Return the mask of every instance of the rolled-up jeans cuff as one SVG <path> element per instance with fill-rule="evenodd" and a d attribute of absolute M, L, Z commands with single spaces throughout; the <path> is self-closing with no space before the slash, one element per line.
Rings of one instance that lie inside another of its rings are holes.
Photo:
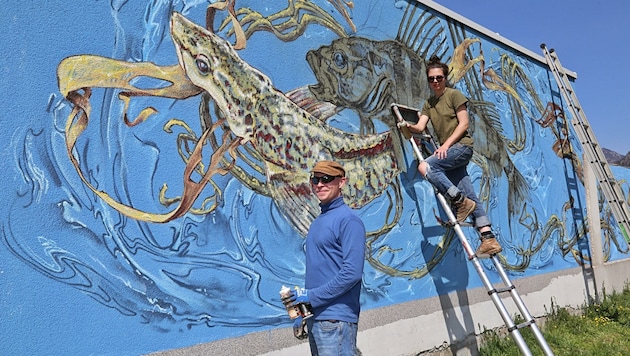
<path fill-rule="evenodd" d="M 452 186 L 447 190 L 446 195 L 449 200 L 450 200 L 454 199 L 460 192 L 460 191 L 456 186 Z"/>
<path fill-rule="evenodd" d="M 479 228 L 486 226 L 490 226 L 492 224 L 487 216 L 483 216 L 481 217 L 475 218 L 475 225 L 478 229 Z"/>

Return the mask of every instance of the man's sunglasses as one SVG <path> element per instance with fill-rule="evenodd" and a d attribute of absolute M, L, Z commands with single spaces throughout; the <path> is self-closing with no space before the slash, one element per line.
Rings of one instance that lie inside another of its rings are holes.
<path fill-rule="evenodd" d="M 439 83 L 440 81 L 441 83 L 444 78 L 444 76 L 440 75 L 438 76 L 430 76 L 429 75 L 428 80 L 430 83 L 436 81 Z"/>
<path fill-rule="evenodd" d="M 330 183 L 331 182 L 341 176 L 336 176 L 324 175 L 319 177 L 313 176 L 311 178 L 311 183 L 315 185 L 319 183 L 320 181 L 324 184 Z"/>

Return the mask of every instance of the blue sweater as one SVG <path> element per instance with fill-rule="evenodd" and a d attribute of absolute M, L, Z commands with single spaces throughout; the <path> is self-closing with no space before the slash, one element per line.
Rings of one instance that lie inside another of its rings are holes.
<path fill-rule="evenodd" d="M 320 205 L 321 213 L 313 222 L 309 230 L 306 240 L 306 272 L 305 287 L 308 291 L 308 296 L 312 305 L 315 320 L 335 320 L 351 322 L 358 322 L 360 310 L 360 300 L 361 282 L 365 257 L 365 247 L 366 237 L 365 226 L 359 217 L 344 203 L 343 198 L 339 197 L 328 204 Z"/>

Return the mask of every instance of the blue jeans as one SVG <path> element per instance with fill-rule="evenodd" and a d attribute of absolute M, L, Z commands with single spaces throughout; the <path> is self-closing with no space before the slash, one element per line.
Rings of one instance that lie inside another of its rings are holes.
<path fill-rule="evenodd" d="M 318 320 L 308 319 L 307 322 L 309 344 L 312 356 L 359 356 L 361 353 L 356 346 L 357 333 L 359 324 L 350 322 L 338 321 Z"/>
<path fill-rule="evenodd" d="M 474 218 L 477 228 L 491 225 L 490 221 L 477 196 L 466 168 L 473 154 L 472 147 L 457 143 L 448 148 L 446 159 L 438 159 L 436 156 L 432 155 L 425 159 L 428 166 L 425 178 L 442 194 L 448 199 L 451 200 L 461 192 L 468 198 L 476 202 L 476 207 L 472 214 Z"/>

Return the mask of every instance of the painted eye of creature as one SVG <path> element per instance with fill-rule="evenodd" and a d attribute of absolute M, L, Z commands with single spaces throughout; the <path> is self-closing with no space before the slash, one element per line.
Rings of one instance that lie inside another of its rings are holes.
<path fill-rule="evenodd" d="M 210 73 L 211 69 L 208 58 L 206 56 L 202 55 L 197 55 L 195 59 L 195 63 L 197 67 L 197 68 L 202 75 L 207 75 Z"/>
<path fill-rule="evenodd" d="M 345 55 L 339 52 L 335 52 L 332 58 L 335 65 L 339 68 L 343 68 L 345 67 L 347 63 Z"/>

